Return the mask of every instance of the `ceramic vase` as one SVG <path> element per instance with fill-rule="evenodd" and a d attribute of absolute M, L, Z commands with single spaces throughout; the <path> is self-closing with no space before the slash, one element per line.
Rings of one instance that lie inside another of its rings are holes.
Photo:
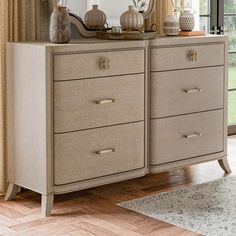
<path fill-rule="evenodd" d="M 166 16 L 164 22 L 164 31 L 165 35 L 170 36 L 174 36 L 179 34 L 179 21 L 177 17 L 173 16 Z"/>
<path fill-rule="evenodd" d="M 55 7 L 52 13 L 50 18 L 50 22 L 49 37 L 51 42 L 56 43 L 67 43 L 70 41 L 71 37 L 71 32 L 69 16 L 68 9 L 65 7 L 57 6 L 59 7 Z"/>
<path fill-rule="evenodd" d="M 98 9 L 98 5 L 93 5 L 92 8 L 92 10 L 88 11 L 85 15 L 85 22 L 88 27 L 88 28 L 95 29 L 99 29 L 104 28 L 104 27 L 106 23 L 106 16 L 104 12 Z"/>
<path fill-rule="evenodd" d="M 144 19 L 143 15 L 136 10 L 134 6 L 129 6 L 129 7 L 128 11 L 125 12 L 121 15 L 120 22 L 121 25 L 123 30 L 129 30 L 134 31 L 139 30 L 143 28 L 144 20 Z"/>
<path fill-rule="evenodd" d="M 194 15 L 190 10 L 184 10 L 180 17 L 179 21 L 180 25 L 180 29 L 183 31 L 191 31 L 193 30 L 195 26 L 195 22 Z"/>

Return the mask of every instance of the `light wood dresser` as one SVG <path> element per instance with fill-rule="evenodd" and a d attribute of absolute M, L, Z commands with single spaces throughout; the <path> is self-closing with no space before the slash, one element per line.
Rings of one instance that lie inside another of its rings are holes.
<path fill-rule="evenodd" d="M 150 133 L 151 137 L 150 142 L 150 168 L 152 172 L 166 170 L 171 167 L 215 159 L 219 159 L 227 154 L 227 59 L 225 55 L 227 51 L 227 43 L 224 37 L 198 37 L 196 38 L 173 38 L 171 44 L 163 39 L 156 40 L 151 42 L 151 63 L 150 68 L 151 74 L 150 78 L 151 84 L 151 107 L 150 124 L 151 128 Z M 219 162 L 223 166 L 222 161 Z"/>
<path fill-rule="evenodd" d="M 48 43 L 9 43 L 7 48 L 8 58 L 8 103 L 8 129 L 9 185 L 6 200 L 13 199 L 21 186 L 42 194 L 42 215 L 49 215 L 52 208 L 54 194 L 61 194 L 142 176 L 148 173 L 164 171 L 173 168 L 213 160 L 219 160 L 220 165 L 226 172 L 230 171 L 227 160 L 227 148 L 226 144 L 227 132 L 227 38 L 223 36 L 205 36 L 207 37 L 169 38 L 159 38 L 149 41 L 106 41 L 91 39 L 65 45 L 55 45 Z"/>

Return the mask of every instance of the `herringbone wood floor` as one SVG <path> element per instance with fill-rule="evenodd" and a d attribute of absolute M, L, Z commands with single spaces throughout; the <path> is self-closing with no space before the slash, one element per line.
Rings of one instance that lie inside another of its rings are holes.
<path fill-rule="evenodd" d="M 14 201 L 6 202 L 0 198 L 0 235 L 20 235 L 24 236 L 53 235 L 59 236 L 61 235 L 94 236 L 137 236 L 141 235 L 150 236 L 194 236 L 196 234 L 142 215 L 117 207 L 116 203 L 144 196 L 185 186 L 214 180 L 225 175 L 216 162 L 208 163 L 148 176 L 137 179 L 95 188 L 65 195 L 56 196 L 52 216 L 47 218 L 41 218 L 40 213 L 40 195 L 29 191 L 24 191 L 18 195 Z M 229 139 L 229 161 L 235 175 L 236 172 L 236 137 Z"/>

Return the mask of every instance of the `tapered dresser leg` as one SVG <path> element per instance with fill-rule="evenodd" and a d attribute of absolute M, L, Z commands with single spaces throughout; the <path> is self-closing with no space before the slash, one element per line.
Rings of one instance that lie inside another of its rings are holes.
<path fill-rule="evenodd" d="M 19 187 L 18 185 L 11 183 L 10 182 L 7 190 L 7 192 L 4 199 L 7 201 L 12 200 L 14 197 L 15 199 L 16 194 L 18 193 Z"/>
<path fill-rule="evenodd" d="M 228 162 L 228 161 L 226 156 L 225 158 L 218 160 L 219 164 L 221 167 L 225 172 L 226 173 L 231 173 L 232 172 Z"/>
<path fill-rule="evenodd" d="M 50 216 L 51 212 L 53 206 L 54 196 L 53 194 L 50 194 L 46 195 L 42 195 L 41 198 L 41 212 L 43 217 Z"/>

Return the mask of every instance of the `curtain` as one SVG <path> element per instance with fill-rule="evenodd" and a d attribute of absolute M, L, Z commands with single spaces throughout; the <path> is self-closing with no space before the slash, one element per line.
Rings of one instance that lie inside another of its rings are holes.
<path fill-rule="evenodd" d="M 152 14 L 148 20 L 147 18 L 146 24 L 146 28 L 148 29 L 154 24 L 155 24 L 157 28 L 157 32 L 160 34 L 164 34 L 163 33 L 164 20 L 166 16 L 172 13 L 171 2 L 172 1 L 164 0 L 154 0 L 155 2 L 155 8 Z"/>
<path fill-rule="evenodd" d="M 163 30 L 165 17 L 168 15 L 173 15 L 173 10 L 174 10 L 171 2 L 172 2 L 171 0 L 154 0 L 155 2 L 155 8 L 152 14 L 148 20 L 147 18 L 146 24 L 146 28 L 149 29 L 154 24 L 155 24 L 157 28 L 157 32 L 161 35 L 163 35 Z M 173 2 L 177 7 L 178 6 L 180 5 L 181 0 L 173 0 Z"/>
<path fill-rule="evenodd" d="M 7 125 L 6 108 L 6 42 L 11 41 L 24 41 L 43 40 L 47 40 L 48 36 L 48 16 L 49 18 L 48 9 L 48 4 L 47 0 L 0 0 L 0 193 L 3 194 L 5 193 L 7 185 L 7 160 L 6 125 Z"/>

